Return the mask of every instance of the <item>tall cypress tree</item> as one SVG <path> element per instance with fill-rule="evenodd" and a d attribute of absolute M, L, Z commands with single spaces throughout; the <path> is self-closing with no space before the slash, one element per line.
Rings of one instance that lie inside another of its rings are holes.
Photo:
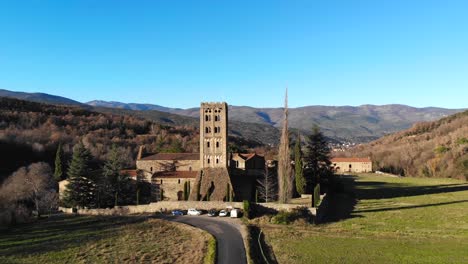
<path fill-rule="evenodd" d="M 284 116 L 283 127 L 280 141 L 278 157 L 278 201 L 281 203 L 287 203 L 292 197 L 293 183 L 293 179 L 290 156 L 289 141 L 288 122 L 287 89 L 286 91 L 285 99 Z"/>
<path fill-rule="evenodd" d="M 59 143 L 56 153 L 55 162 L 54 178 L 57 182 L 61 181 L 63 176 L 62 159 L 62 153 L 63 153 L 62 149 L 62 145 L 63 144 Z"/>
<path fill-rule="evenodd" d="M 301 144 L 301 140 L 299 132 L 297 138 L 295 145 L 295 177 L 296 189 L 297 191 L 300 195 L 305 193 L 306 191 L 306 184 L 307 186 L 306 180 L 304 176 L 303 170 L 303 166 Z"/>

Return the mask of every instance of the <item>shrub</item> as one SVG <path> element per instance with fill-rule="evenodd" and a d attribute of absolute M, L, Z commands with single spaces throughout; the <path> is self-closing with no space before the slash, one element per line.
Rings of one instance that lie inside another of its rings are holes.
<path fill-rule="evenodd" d="M 250 219 L 252 215 L 250 214 L 252 213 L 251 210 L 251 206 L 249 201 L 248 200 L 244 200 L 243 202 L 244 216 L 248 219 Z"/>
<path fill-rule="evenodd" d="M 286 224 L 286 225 L 297 221 L 300 220 L 308 222 L 310 222 L 312 218 L 309 211 L 307 207 L 302 207 L 294 209 L 290 212 L 286 211 L 279 211 L 278 214 L 271 219 L 271 222 L 275 224 Z"/>

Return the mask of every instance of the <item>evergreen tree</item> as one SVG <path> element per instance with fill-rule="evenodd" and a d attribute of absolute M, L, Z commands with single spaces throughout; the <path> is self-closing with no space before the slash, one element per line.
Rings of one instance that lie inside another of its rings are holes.
<path fill-rule="evenodd" d="M 278 157 L 278 191 L 278 201 L 281 203 L 286 203 L 292 198 L 293 182 L 291 163 L 290 156 L 289 143 L 288 120 L 287 94 L 287 89 L 286 91 L 285 102 L 283 127 L 280 141 Z"/>
<path fill-rule="evenodd" d="M 91 160 L 91 155 L 89 151 L 85 147 L 81 141 L 75 145 L 73 149 L 73 153 L 71 163 L 70 161 L 69 167 L 67 172 L 68 178 L 81 177 L 89 177 L 91 171 L 89 167 L 89 163 Z"/>
<path fill-rule="evenodd" d="M 59 143 L 56 153 L 55 162 L 54 178 L 57 182 L 61 181 L 63 176 L 62 160 L 62 156 L 63 152 L 62 149 L 62 145 L 63 144 Z"/>
<path fill-rule="evenodd" d="M 318 126 L 314 126 L 312 133 L 308 137 L 307 146 L 307 150 L 304 161 L 305 161 L 307 183 L 310 190 L 317 184 L 321 181 L 319 180 L 332 174 L 330 156 L 330 149 L 327 140 L 321 132 Z"/>
<path fill-rule="evenodd" d="M 302 156 L 303 156 L 301 148 L 301 140 L 299 132 L 298 135 L 295 146 L 295 177 L 296 189 L 299 195 L 304 194 L 306 191 L 306 184 L 307 186 L 306 180 L 304 176 L 303 169 L 303 165 Z"/>
<path fill-rule="evenodd" d="M 130 198 L 130 180 L 128 175 L 120 173 L 123 167 L 123 162 L 117 147 L 113 145 L 110 151 L 109 156 L 103 167 L 103 174 L 104 184 L 106 188 L 103 191 L 104 202 L 111 200 L 113 201 L 113 205 L 116 206 L 129 203 L 131 199 Z"/>
<path fill-rule="evenodd" d="M 80 142 L 74 146 L 72 158 L 67 172 L 69 181 L 67 188 L 64 193 L 63 203 L 67 206 L 77 207 L 95 207 L 96 184 L 89 178 L 90 174 L 89 163 L 91 159 L 91 155 L 88 150 L 84 147 L 83 143 Z"/>
<path fill-rule="evenodd" d="M 62 202 L 65 206 L 69 207 L 92 208 L 96 206 L 95 202 L 96 200 L 95 193 L 96 195 L 96 186 L 93 181 L 87 178 L 83 177 L 74 177 L 69 179 L 69 182 L 65 191 Z"/>

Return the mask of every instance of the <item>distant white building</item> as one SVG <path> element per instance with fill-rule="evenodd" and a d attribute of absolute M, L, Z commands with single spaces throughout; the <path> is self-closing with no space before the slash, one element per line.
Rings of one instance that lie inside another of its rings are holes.
<path fill-rule="evenodd" d="M 331 160 L 333 169 L 337 172 L 339 173 L 343 173 L 347 172 L 352 173 L 372 172 L 372 161 L 368 158 L 357 158 L 353 157 L 351 158 L 334 158 Z"/>

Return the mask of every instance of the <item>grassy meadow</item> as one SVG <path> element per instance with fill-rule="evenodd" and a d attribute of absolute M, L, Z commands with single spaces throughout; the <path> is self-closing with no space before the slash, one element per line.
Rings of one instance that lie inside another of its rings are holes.
<path fill-rule="evenodd" d="M 58 216 L 41 220 L 35 223 L 22 225 L 0 232 L 0 263 L 194 263 L 203 263 L 211 236 L 200 230 L 181 224 L 169 222 L 163 220 L 137 216 L 127 217 L 66 216 Z"/>
<path fill-rule="evenodd" d="M 266 241 L 272 248 L 279 263 L 468 263 L 468 183 L 450 179 L 416 178 L 402 178 L 370 174 L 355 176 L 342 176 L 339 180 L 344 184 L 344 192 L 331 196 L 329 201 L 332 205 L 327 213 L 328 217 L 320 225 L 291 225 L 287 226 L 267 224 L 262 224 L 261 227 L 265 234 Z"/>

